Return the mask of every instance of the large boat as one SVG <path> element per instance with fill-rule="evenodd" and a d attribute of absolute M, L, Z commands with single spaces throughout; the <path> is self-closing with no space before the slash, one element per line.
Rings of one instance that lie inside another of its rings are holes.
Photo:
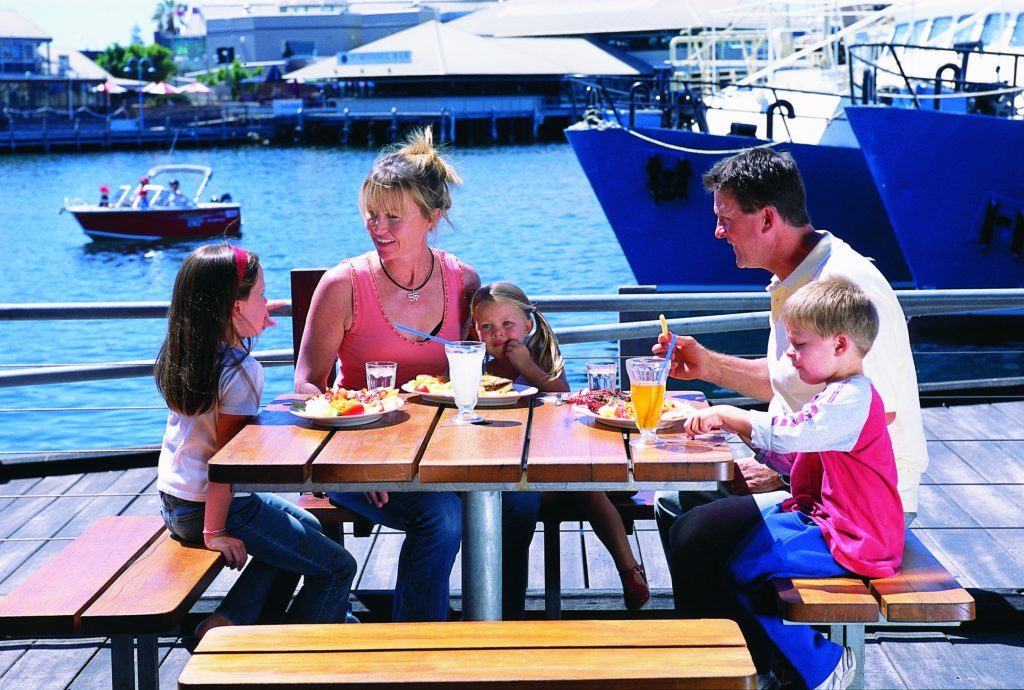
<path fill-rule="evenodd" d="M 196 165 L 162 165 L 151 168 L 137 185 L 120 185 L 118 194 L 110 201 L 93 204 L 67 199 L 61 212 L 67 211 L 75 217 L 85 233 L 95 240 L 111 240 L 162 241 L 219 237 L 235 237 L 241 234 L 241 204 L 232 201 L 230 195 L 224 194 L 205 202 L 199 201 L 212 175 L 212 168 Z M 199 181 L 191 198 L 173 191 L 170 182 L 185 176 Z"/>
<path fill-rule="evenodd" d="M 876 16 L 887 27 L 884 44 L 870 43 L 869 20 L 858 21 L 766 66 L 748 58 L 773 54 L 757 46 L 757 33 L 734 31 L 716 39 L 714 32 L 685 36 L 672 79 L 626 91 L 619 85 L 621 108 L 596 84 L 587 117 L 565 131 L 639 283 L 675 290 L 748 289 L 764 281 L 736 268 L 712 236 L 714 219 L 699 177 L 717 160 L 748 146 L 769 145 L 792 152 L 804 176 L 812 222 L 837 234 L 875 262 L 895 287 L 1010 287 L 1020 285 L 1021 264 L 1013 262 L 1020 249 L 1024 213 L 1010 161 L 991 163 L 1020 140 L 1007 130 L 1024 126 L 1007 102 L 1022 98 L 1016 84 L 1024 78 L 1024 64 L 1000 62 L 991 51 L 1002 46 L 1024 46 L 1024 12 L 1007 12 L 1009 4 L 940 2 L 894 3 Z M 1009 116 L 968 125 L 966 111 L 988 109 Z M 853 60 L 855 39 L 877 48 L 867 60 Z M 965 40 L 974 42 L 957 50 L 937 61 L 935 49 Z M 977 82 L 967 84 L 965 50 L 971 51 L 971 69 L 984 72 Z M 859 116 L 847 107 L 856 102 L 886 103 Z M 722 45 L 749 59 L 729 61 L 712 59 L 725 54 Z M 910 64 L 929 79 L 913 81 L 901 73 Z M 958 219 L 937 217 L 956 199 Z M 842 53 L 842 64 L 814 65 Z M 949 118 L 912 107 L 924 104 Z M 947 99 L 955 89 L 972 92 Z M 928 50 L 901 41 L 928 44 Z M 985 168 L 974 175 L 964 169 Z M 1001 250 L 1008 258 L 993 258 Z"/>

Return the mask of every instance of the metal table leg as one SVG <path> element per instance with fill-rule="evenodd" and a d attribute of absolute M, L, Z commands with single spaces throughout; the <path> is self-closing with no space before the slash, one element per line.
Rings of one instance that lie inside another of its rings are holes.
<path fill-rule="evenodd" d="M 157 635 L 145 635 L 139 637 L 137 641 L 138 673 L 138 680 L 139 690 L 159 690 L 159 663 L 158 640 Z"/>
<path fill-rule="evenodd" d="M 502 542 L 502 515 L 501 494 L 497 491 L 469 491 L 463 495 L 462 589 L 463 593 L 463 619 L 470 621 L 501 620 L 502 602 L 502 573 L 501 564 Z"/>
<path fill-rule="evenodd" d="M 112 686 L 114 690 L 134 690 L 136 686 L 136 673 L 134 641 L 132 637 L 125 635 L 111 636 L 111 654 Z"/>

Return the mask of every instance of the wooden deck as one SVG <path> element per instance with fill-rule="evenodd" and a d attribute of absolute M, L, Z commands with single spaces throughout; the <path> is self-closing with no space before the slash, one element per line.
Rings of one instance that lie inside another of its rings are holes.
<path fill-rule="evenodd" d="M 1005 403 L 924 410 L 931 462 L 922 483 L 916 533 L 967 589 L 1024 590 L 1024 402 Z M 0 487 L 0 595 L 6 594 L 101 515 L 136 515 L 159 514 L 154 468 L 16 480 Z M 868 688 L 991 688 L 1024 687 L 1024 611 L 996 612 L 979 601 L 978 622 L 963 629 L 888 629 L 868 635 L 866 680 Z M 39 641 L 0 639 L 0 688 L 109 688 L 109 643 L 108 639 Z M 585 609 L 622 610 L 618 579 L 611 560 L 588 526 L 562 525 L 562 582 L 566 615 L 586 615 Z M 402 535 L 383 527 L 367 538 L 346 537 L 346 545 L 361 565 L 354 587 L 358 590 L 385 590 L 392 586 Z M 654 522 L 638 523 L 633 546 L 645 565 L 655 597 L 643 616 L 666 616 L 671 605 L 669 578 Z M 172 689 L 189 654 L 175 638 L 161 639 L 161 684 Z M 529 608 L 543 609 L 543 541 L 537 536 L 532 545 Z M 238 574 L 226 570 L 208 591 L 202 605 L 212 607 Z M 460 586 L 460 568 L 457 562 L 451 579 L 455 595 Z"/>

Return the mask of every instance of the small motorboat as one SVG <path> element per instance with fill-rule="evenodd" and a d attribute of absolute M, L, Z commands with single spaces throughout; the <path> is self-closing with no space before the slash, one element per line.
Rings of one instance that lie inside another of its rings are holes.
<path fill-rule="evenodd" d="M 77 199 L 66 199 L 61 212 L 67 211 L 75 217 L 85 233 L 95 240 L 106 239 L 120 239 L 150 241 L 205 238 L 221 236 L 240 237 L 242 223 L 240 204 L 232 201 L 228 194 L 213 197 L 209 202 L 201 202 L 200 198 L 212 176 L 212 168 L 196 165 L 162 165 L 151 168 L 137 185 L 121 185 L 118 192 L 107 201 L 101 199 L 99 204 L 90 204 Z M 197 189 L 191 197 L 181 193 L 177 177 L 199 178 Z"/>

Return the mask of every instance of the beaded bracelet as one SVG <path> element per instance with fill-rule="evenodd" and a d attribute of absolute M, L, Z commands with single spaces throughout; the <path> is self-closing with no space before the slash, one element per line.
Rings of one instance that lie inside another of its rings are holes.
<path fill-rule="evenodd" d="M 203 534 L 207 536 L 217 536 L 222 535 L 226 533 L 226 528 L 215 530 L 210 530 L 204 529 Z"/>

